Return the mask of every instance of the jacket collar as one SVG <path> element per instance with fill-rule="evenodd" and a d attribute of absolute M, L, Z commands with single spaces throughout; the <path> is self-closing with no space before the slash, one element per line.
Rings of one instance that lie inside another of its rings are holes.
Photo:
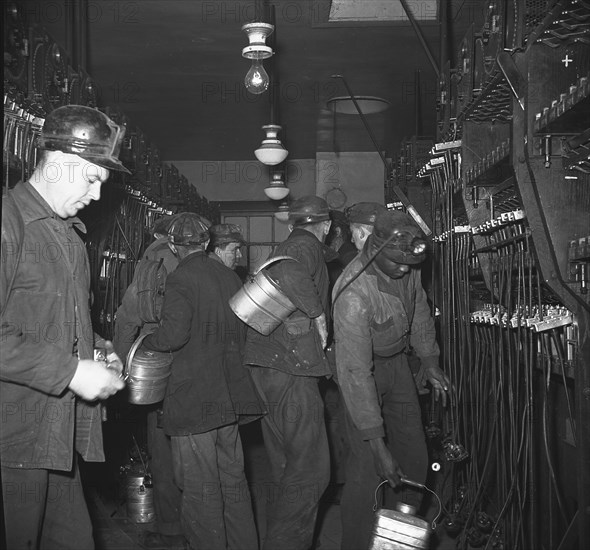
<path fill-rule="evenodd" d="M 179 266 L 183 265 L 189 262 L 200 260 L 200 261 L 209 260 L 210 258 L 206 251 L 202 250 L 198 250 L 190 253 L 186 257 L 179 261 Z"/>
<path fill-rule="evenodd" d="M 225 265 L 224 263 L 218 255 L 214 252 L 210 252 L 207 254 L 209 258 L 224 265 Z"/>
<path fill-rule="evenodd" d="M 77 217 L 72 217 L 64 220 L 57 215 L 32 185 L 28 182 L 19 182 L 12 191 L 12 195 L 18 206 L 25 225 L 43 219 L 51 218 L 71 226 L 77 227 L 82 233 L 86 233 L 86 228 L 82 221 Z"/>

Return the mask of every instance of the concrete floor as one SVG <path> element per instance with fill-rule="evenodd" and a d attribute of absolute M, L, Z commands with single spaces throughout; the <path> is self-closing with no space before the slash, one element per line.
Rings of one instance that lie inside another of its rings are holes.
<path fill-rule="evenodd" d="M 83 472 L 88 501 L 93 520 L 97 550 L 143 550 L 141 543 L 143 535 L 154 528 L 153 523 L 136 523 L 138 505 L 133 505 L 129 515 L 123 487 L 124 476 L 120 475 L 120 469 L 128 460 L 129 449 L 135 447 L 134 438 L 141 446 L 142 436 L 141 419 L 134 419 L 130 422 L 120 423 L 109 422 L 105 423 L 105 447 L 107 451 L 107 462 L 99 465 L 84 465 Z M 318 518 L 316 549 L 321 550 L 339 550 L 340 546 L 341 532 L 337 485 L 331 485 L 323 498 Z M 241 429 L 249 482 L 254 486 L 267 482 L 270 471 L 258 423 L 254 423 Z M 265 500 L 264 491 L 252 491 L 254 503 L 254 509 L 260 535 L 263 538 L 265 529 L 264 520 Z M 449 550 L 455 547 L 455 541 L 445 538 L 443 529 L 438 529 L 432 538 L 431 550 Z"/>

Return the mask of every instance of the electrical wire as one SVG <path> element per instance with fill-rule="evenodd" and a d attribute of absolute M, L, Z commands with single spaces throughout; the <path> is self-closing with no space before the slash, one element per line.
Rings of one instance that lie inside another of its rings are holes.
<path fill-rule="evenodd" d="M 576 428 L 569 393 L 565 372 L 565 361 L 562 343 L 557 333 L 556 329 L 552 329 L 551 334 L 554 340 L 560 366 L 560 370 L 565 394 L 572 433 L 574 447 L 576 447 Z"/>
<path fill-rule="evenodd" d="M 562 517 L 566 524 L 568 523 L 567 516 L 557 481 L 553 464 L 550 453 L 548 440 L 547 425 L 547 404 L 550 386 L 550 374 L 551 368 L 549 360 L 549 352 L 545 339 L 541 334 L 541 342 L 545 355 L 546 360 L 543 361 L 543 366 L 547 371 L 542 413 L 542 425 L 544 449 L 551 481 L 555 491 L 555 494 Z"/>

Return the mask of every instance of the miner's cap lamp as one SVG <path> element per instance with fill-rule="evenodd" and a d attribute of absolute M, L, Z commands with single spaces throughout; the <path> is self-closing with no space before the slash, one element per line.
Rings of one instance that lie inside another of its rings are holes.
<path fill-rule="evenodd" d="M 374 246 L 382 249 L 382 253 L 394 262 L 402 264 L 417 264 L 425 260 L 427 244 L 420 229 L 414 222 L 410 216 L 400 211 L 387 211 L 377 214 L 372 239 Z"/>

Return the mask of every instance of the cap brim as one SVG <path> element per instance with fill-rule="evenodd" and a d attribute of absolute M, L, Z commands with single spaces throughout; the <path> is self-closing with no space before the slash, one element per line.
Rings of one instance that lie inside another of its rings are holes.
<path fill-rule="evenodd" d="M 426 258 L 426 253 L 422 253 L 418 255 L 411 254 L 409 253 L 405 253 L 400 250 L 394 249 L 386 246 L 379 253 L 389 260 L 399 264 L 412 265 L 416 265 L 422 263 Z"/>
<path fill-rule="evenodd" d="M 237 243 L 241 245 L 245 245 L 246 243 L 245 239 L 238 237 L 233 238 L 227 237 L 222 237 L 218 239 L 212 239 L 212 245 L 214 246 L 228 244 L 233 243 Z"/>
<path fill-rule="evenodd" d="M 87 155 L 78 155 L 97 165 L 107 169 L 112 170 L 123 172 L 131 175 L 131 171 L 126 168 L 118 159 L 110 159 L 102 157 L 98 157 L 98 158 Z"/>

